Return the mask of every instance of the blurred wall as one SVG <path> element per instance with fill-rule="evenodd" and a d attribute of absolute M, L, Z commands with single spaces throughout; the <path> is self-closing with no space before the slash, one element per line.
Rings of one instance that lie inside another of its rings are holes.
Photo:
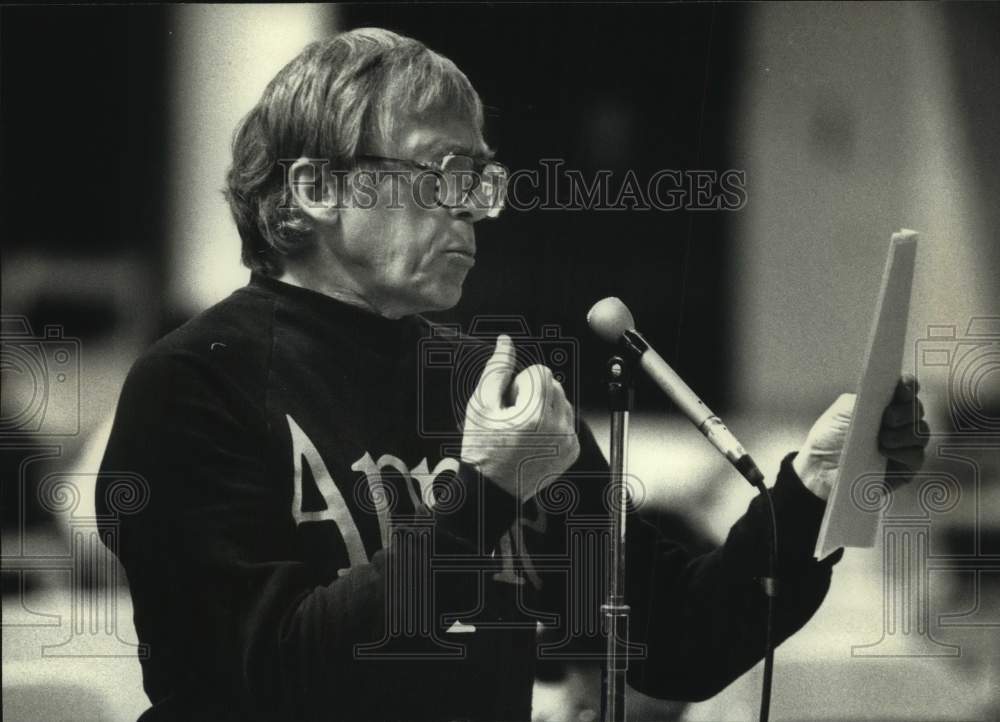
<path fill-rule="evenodd" d="M 980 133 L 975 146 L 968 135 L 1000 106 L 998 35 L 993 9 L 949 38 L 949 26 L 971 13 L 972 7 L 935 4 L 754 4 L 743 71 L 734 161 L 748 170 L 748 208 L 738 216 L 735 244 L 735 373 L 738 403 L 749 409 L 818 411 L 839 392 L 852 389 L 858 380 L 890 233 L 904 226 L 921 232 L 904 365 L 915 370 L 914 342 L 927 334 L 928 324 L 955 324 L 963 334 L 972 316 L 998 313 L 995 225 L 985 222 L 996 202 L 974 175 L 978 169 L 995 178 L 978 160 L 1000 152 L 998 135 Z M 976 103 L 969 104 L 956 82 L 962 75 L 978 78 Z M 927 388 L 928 397 L 941 408 L 936 388 Z"/>
<path fill-rule="evenodd" d="M 168 298 L 173 307 L 188 314 L 200 311 L 245 284 L 250 272 L 240 264 L 240 240 L 221 192 L 231 159 L 229 144 L 240 119 L 254 106 L 270 79 L 309 42 L 328 36 L 335 28 L 336 6 L 315 4 L 204 5 L 186 4 L 174 7 L 176 40 L 172 45 L 170 86 L 172 115 L 167 183 L 170 234 Z"/>

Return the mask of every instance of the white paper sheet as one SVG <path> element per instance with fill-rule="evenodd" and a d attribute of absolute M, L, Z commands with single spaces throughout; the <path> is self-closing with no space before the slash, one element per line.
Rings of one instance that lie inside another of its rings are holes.
<path fill-rule="evenodd" d="M 892 236 L 870 333 L 854 411 L 842 454 L 839 475 L 828 500 L 816 547 L 816 557 L 821 559 L 840 547 L 872 547 L 876 539 L 880 516 L 876 483 L 885 474 L 886 460 L 878 451 L 877 437 L 884 411 L 892 397 L 901 372 L 918 236 L 917 232 L 903 229 Z"/>

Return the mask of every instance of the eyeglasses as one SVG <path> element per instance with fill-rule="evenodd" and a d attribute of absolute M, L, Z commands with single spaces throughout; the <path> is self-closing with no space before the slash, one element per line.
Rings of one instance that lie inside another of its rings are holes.
<path fill-rule="evenodd" d="M 497 218 L 505 205 L 505 196 L 509 172 L 505 166 L 495 161 L 471 156 L 449 153 L 436 162 L 425 163 L 419 161 L 373 155 L 360 155 L 357 160 L 395 163 L 420 171 L 414 183 L 420 194 L 420 203 L 427 203 L 429 197 L 424 194 L 425 184 L 429 179 L 434 181 L 432 205 L 451 207 L 463 207 L 471 203 L 477 209 L 485 210 L 488 218 Z"/>

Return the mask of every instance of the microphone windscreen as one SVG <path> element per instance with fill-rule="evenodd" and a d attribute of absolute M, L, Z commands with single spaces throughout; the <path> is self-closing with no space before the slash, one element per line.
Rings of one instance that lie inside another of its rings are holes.
<path fill-rule="evenodd" d="M 587 315 L 587 322 L 595 333 L 602 339 L 610 343 L 617 343 L 625 331 L 634 329 L 635 325 L 633 317 L 626 305 L 616 297 L 607 297 L 594 304 Z"/>

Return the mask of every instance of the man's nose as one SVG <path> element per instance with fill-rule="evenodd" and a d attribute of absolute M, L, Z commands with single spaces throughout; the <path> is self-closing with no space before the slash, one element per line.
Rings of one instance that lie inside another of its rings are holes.
<path fill-rule="evenodd" d="M 489 209 L 478 206 L 469 199 L 466 202 L 460 205 L 449 207 L 448 211 L 453 217 L 473 224 L 488 217 Z"/>

